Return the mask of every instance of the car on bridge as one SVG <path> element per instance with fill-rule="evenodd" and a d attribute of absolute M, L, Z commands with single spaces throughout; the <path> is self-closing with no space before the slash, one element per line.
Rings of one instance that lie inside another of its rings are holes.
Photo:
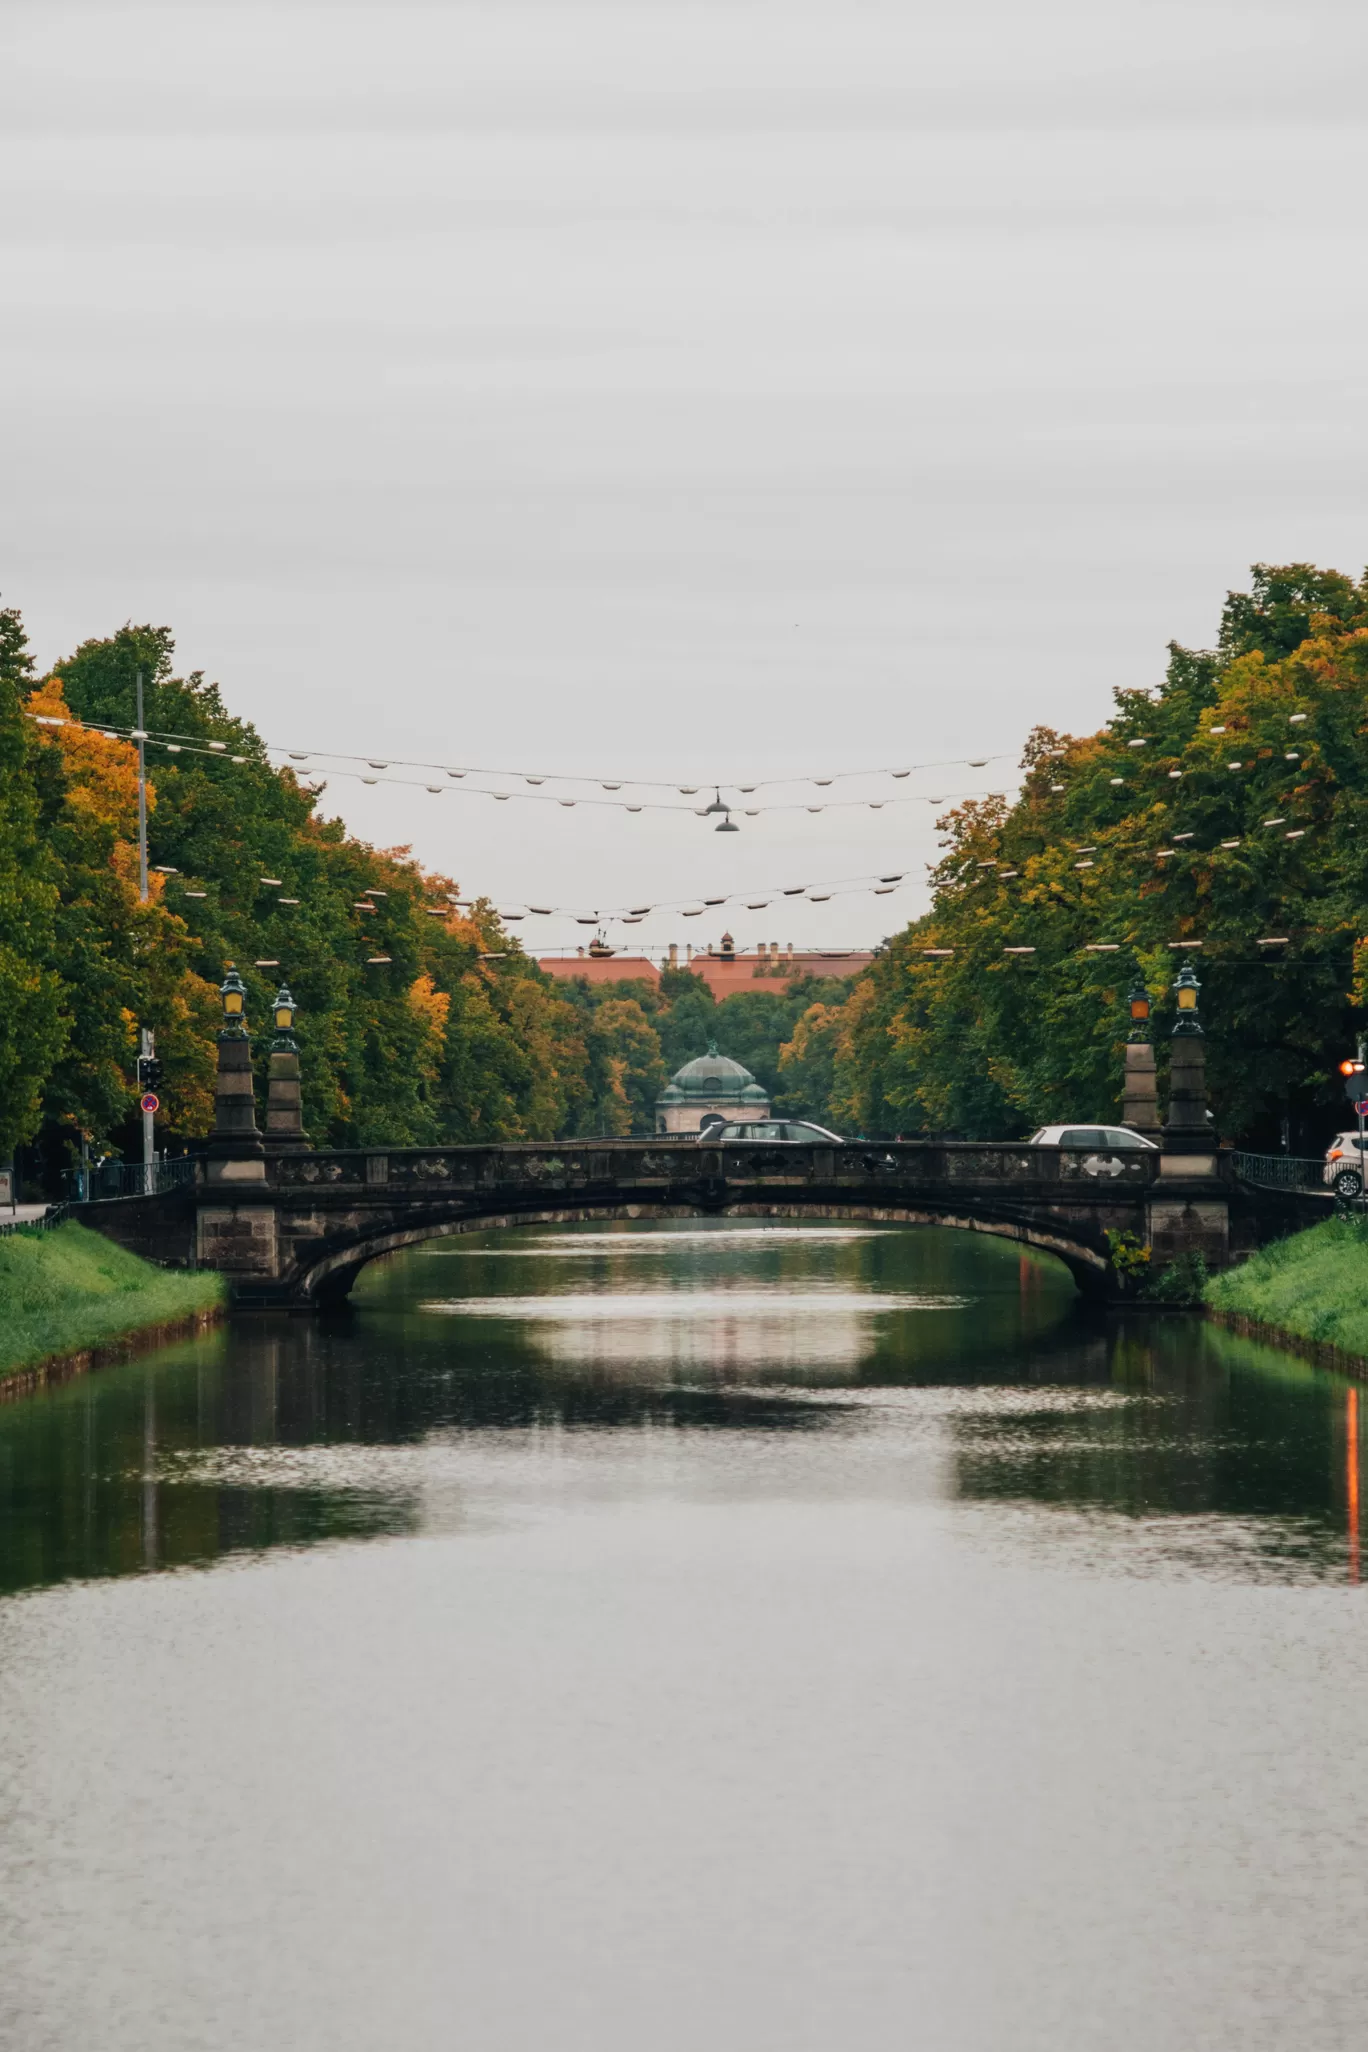
<path fill-rule="evenodd" d="M 1344 1198 L 1356 1197 L 1362 1192 L 1364 1185 L 1364 1163 L 1357 1130 L 1335 1134 L 1327 1148 L 1322 1180 L 1332 1188 L 1337 1196 Z"/>
<path fill-rule="evenodd" d="M 764 1119 L 726 1124 L 717 1122 L 704 1126 L 697 1136 L 698 1144 L 750 1144 L 754 1143 L 832 1146 L 846 1145 L 842 1137 L 812 1122 L 789 1120 Z"/>
<path fill-rule="evenodd" d="M 1032 1135 L 1029 1144 L 1101 1151 L 1145 1149 L 1159 1152 L 1157 1142 L 1129 1128 L 1073 1125 L 1045 1125 Z"/>

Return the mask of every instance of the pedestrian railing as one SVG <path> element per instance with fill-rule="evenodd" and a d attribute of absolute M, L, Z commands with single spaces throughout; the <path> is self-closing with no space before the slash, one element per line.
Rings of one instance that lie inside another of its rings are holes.
<path fill-rule="evenodd" d="M 162 1159 L 149 1164 L 107 1161 L 87 1170 L 75 1168 L 64 1171 L 64 1181 L 69 1202 L 92 1202 L 156 1194 L 193 1184 L 197 1162 L 192 1156 L 173 1159 Z"/>
<path fill-rule="evenodd" d="M 1234 1173 L 1239 1180 L 1257 1187 L 1296 1190 L 1312 1190 L 1326 1195 L 1330 1188 L 1325 1175 L 1326 1165 L 1322 1157 L 1309 1158 L 1249 1153 L 1236 1151 L 1233 1156 Z"/>

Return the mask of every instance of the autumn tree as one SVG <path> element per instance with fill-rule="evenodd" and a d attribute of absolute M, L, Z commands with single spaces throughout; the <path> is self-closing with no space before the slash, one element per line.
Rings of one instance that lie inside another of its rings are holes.
<path fill-rule="evenodd" d="M 8 1161 L 16 1144 L 30 1138 L 40 1123 L 44 1089 L 67 1044 L 70 1031 L 60 979 L 52 963 L 58 895 L 51 857 L 43 839 L 41 810 L 34 768 L 35 742 L 22 708 L 33 667 L 20 615 L 12 608 L 0 609 L 0 1160 Z"/>

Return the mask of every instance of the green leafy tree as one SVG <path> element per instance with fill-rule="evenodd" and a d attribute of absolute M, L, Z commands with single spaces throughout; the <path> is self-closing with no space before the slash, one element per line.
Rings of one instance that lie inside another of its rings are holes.
<path fill-rule="evenodd" d="M 66 1045 L 70 1029 L 61 983 L 52 965 L 58 896 L 51 860 L 42 840 L 39 796 L 34 771 L 35 739 L 22 707 L 33 668 L 20 615 L 12 608 L 0 609 L 0 1160 L 9 1160 L 14 1146 L 35 1134 L 41 1118 L 43 1090 Z"/>
<path fill-rule="evenodd" d="M 1252 592 L 1227 598 L 1218 650 L 1171 649 L 1166 682 L 1156 695 L 1122 690 L 1106 727 L 1080 739 L 1037 729 L 1027 746 L 1019 799 L 973 801 L 947 815 L 931 911 L 897 938 L 870 970 L 835 1065 L 835 1090 L 884 1129 L 955 1130 L 973 1137 L 1015 1136 L 1051 1119 L 1116 1117 L 1120 1105 L 1126 986 L 1138 968 L 1159 997 L 1159 1059 L 1165 1056 L 1166 990 L 1186 942 L 1201 965 L 1209 1073 L 1218 1121 L 1226 1132 L 1271 1143 L 1284 1110 L 1317 1136 L 1340 1114 L 1333 1062 L 1355 1037 L 1354 1007 L 1368 1003 L 1368 947 L 1361 946 L 1368 876 L 1368 583 L 1299 565 L 1256 568 Z M 1260 946 L 1277 934 L 1288 934 L 1286 949 Z"/>

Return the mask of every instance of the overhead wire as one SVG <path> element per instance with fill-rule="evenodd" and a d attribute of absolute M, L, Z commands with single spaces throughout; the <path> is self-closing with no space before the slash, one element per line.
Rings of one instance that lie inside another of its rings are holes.
<path fill-rule="evenodd" d="M 706 908 L 745 904 L 748 910 L 762 910 L 779 897 L 805 897 L 811 902 L 826 902 L 832 895 L 889 894 L 902 885 L 906 872 L 891 876 L 840 879 L 828 885 L 754 887 L 709 897 L 656 901 L 647 906 L 588 909 L 527 904 L 525 911 L 499 911 L 499 919 L 515 921 L 527 916 L 571 917 L 581 924 L 637 923 L 653 913 L 672 912 L 684 917 L 700 917 Z M 386 783 L 441 795 L 452 788 L 450 784 L 426 785 L 387 774 L 392 766 L 425 769 L 462 782 L 467 775 L 519 775 L 530 785 L 598 782 L 607 793 L 625 788 L 675 789 L 683 796 L 698 796 L 708 785 L 688 786 L 670 785 L 660 779 L 593 779 L 586 776 L 461 768 L 380 756 L 364 756 L 320 749 L 297 750 L 263 742 L 266 751 L 299 762 L 314 756 L 331 763 L 362 762 L 371 774 L 345 769 L 320 770 L 317 774 L 353 777 L 367 784 Z M 113 739 L 137 740 L 175 754 L 186 753 L 246 765 L 253 756 L 232 753 L 227 742 L 205 742 L 203 736 L 178 735 L 172 730 L 139 729 L 30 713 L 35 722 L 48 727 L 72 726 Z M 1094 855 L 1141 852 L 1158 861 L 1172 861 L 1180 853 L 1205 857 L 1239 848 L 1247 835 L 1228 837 L 1201 849 L 1186 846 L 1195 838 L 1192 831 L 1171 829 L 1165 838 L 1174 846 L 1156 846 L 1151 841 L 1072 845 L 1075 871 L 1095 868 Z M 498 792 L 471 785 L 461 795 L 481 795 L 501 803 L 515 797 L 526 802 L 552 803 L 567 809 L 583 805 L 637 812 L 647 810 L 705 815 L 734 809 L 721 798 L 721 785 L 713 785 L 718 795 L 706 807 L 681 806 L 648 799 L 634 805 L 623 799 L 579 796 L 569 799 L 538 791 Z M 883 808 L 887 803 L 929 803 L 939 805 L 987 796 L 1005 798 L 1007 793 L 974 791 L 943 794 L 900 793 L 881 800 L 831 799 L 812 806 L 798 801 L 741 809 L 746 816 L 785 811 L 821 812 L 830 809 Z M 824 788 L 839 780 L 878 775 L 901 779 L 919 771 L 965 764 L 976 768 L 1008 758 L 1003 753 L 983 758 L 963 757 L 910 765 L 906 769 L 837 772 L 832 778 L 758 778 L 748 786 L 727 782 L 727 787 L 749 796 L 756 790 L 807 781 Z M 980 873 L 991 869 L 993 882 L 1019 879 L 1020 867 L 1003 868 L 998 857 L 975 861 L 979 881 L 991 880 Z M 1273 814 L 1261 822 L 1264 829 L 1286 827 L 1287 814 Z M 1122 944 L 1098 941 L 1084 944 L 1085 951 L 1108 951 Z M 1033 946 L 1005 945 L 1004 952 L 1022 956 L 1035 953 Z M 1305 837 L 1307 827 L 1287 829 L 1284 838 L 1292 842 Z M 1059 843 L 1051 843 L 1037 851 L 1037 857 L 1059 852 Z M 1284 752 L 1287 761 L 1301 761 L 1301 750 Z M 1050 794 L 1066 792 L 1067 784 L 1050 783 Z M 186 897 L 204 897 L 206 893 L 184 887 Z M 1045 752 L 1056 759 L 1067 755 L 1067 750 L 1055 749 Z M 298 905 L 298 898 L 280 897 L 282 905 Z M 1226 765 L 1231 772 L 1246 766 L 1243 760 Z M 1290 723 L 1305 721 L 1306 714 L 1291 714 Z M 1169 770 L 1169 780 L 1187 773 Z M 1280 945 L 1282 941 L 1271 939 L 1258 945 Z M 265 884 L 278 885 L 281 879 L 262 879 Z M 1125 784 L 1126 779 L 1111 777 L 1108 782 Z M 1201 941 L 1180 944 L 1201 948 Z M 1132 739 L 1130 747 L 1148 745 Z M 954 951 L 928 950 L 933 955 Z"/>
<path fill-rule="evenodd" d="M 689 797 L 723 787 L 746 796 L 762 789 L 809 783 L 821 788 L 840 782 L 882 776 L 900 780 L 918 772 L 959 767 L 986 768 L 990 762 L 1010 760 L 1010 752 L 995 752 L 980 758 L 961 756 L 908 764 L 833 771 L 822 775 L 797 773 L 782 776 L 741 778 L 710 774 L 684 786 L 672 779 L 599 774 L 451 763 L 427 759 L 401 758 L 375 750 L 362 752 L 261 741 L 266 752 L 304 763 L 312 757 L 328 762 L 355 762 L 380 773 L 394 767 L 424 770 L 456 779 L 472 776 L 520 778 L 532 784 L 554 783 L 596 784 L 603 790 L 641 789 L 672 790 Z M 231 753 L 226 742 L 203 747 L 204 737 L 175 730 L 144 729 L 112 723 L 30 713 L 40 724 L 81 726 L 111 738 L 135 739 L 185 752 Z M 247 756 L 230 756 L 235 762 L 247 761 Z"/>
<path fill-rule="evenodd" d="M 938 794 L 916 792 L 891 794 L 880 798 L 832 798 L 815 805 L 798 800 L 744 807 L 721 799 L 720 790 L 741 788 L 730 784 L 693 787 L 668 787 L 659 782 L 643 783 L 643 788 L 676 788 L 684 795 L 698 795 L 710 787 L 719 795 L 702 807 L 643 798 L 637 803 L 625 798 L 591 796 L 579 791 L 572 798 L 538 790 L 491 790 L 479 785 L 429 784 L 417 778 L 390 775 L 391 761 L 339 754 L 330 761 L 366 763 L 366 769 L 320 768 L 313 773 L 324 778 L 344 777 L 368 785 L 420 790 L 434 796 L 480 796 L 498 802 L 541 803 L 571 810 L 580 807 L 618 810 L 626 813 L 661 812 L 702 817 L 720 813 L 753 817 L 784 812 L 818 813 L 841 809 L 883 809 L 891 805 L 932 803 L 938 805 L 986 796 L 1006 796 L 1005 792 L 960 791 Z M 227 745 L 204 744 L 201 736 L 179 741 L 151 730 L 121 729 L 30 713 L 38 723 L 48 726 L 76 725 L 111 739 L 142 741 L 145 746 L 164 749 L 167 753 L 199 756 L 244 766 L 253 760 L 252 756 L 227 752 Z M 499 775 L 496 771 L 439 770 L 439 765 L 399 764 L 462 779 L 470 774 Z M 598 782 L 603 790 L 624 789 L 631 780 L 609 783 L 586 777 L 561 776 L 558 781 L 566 785 Z M 268 754 L 294 756 L 273 744 L 264 744 Z M 526 780 L 538 784 L 554 780 L 549 775 Z M 886 773 L 898 777 L 912 774 L 910 770 Z M 329 752 L 316 749 L 307 753 L 322 757 Z"/>

